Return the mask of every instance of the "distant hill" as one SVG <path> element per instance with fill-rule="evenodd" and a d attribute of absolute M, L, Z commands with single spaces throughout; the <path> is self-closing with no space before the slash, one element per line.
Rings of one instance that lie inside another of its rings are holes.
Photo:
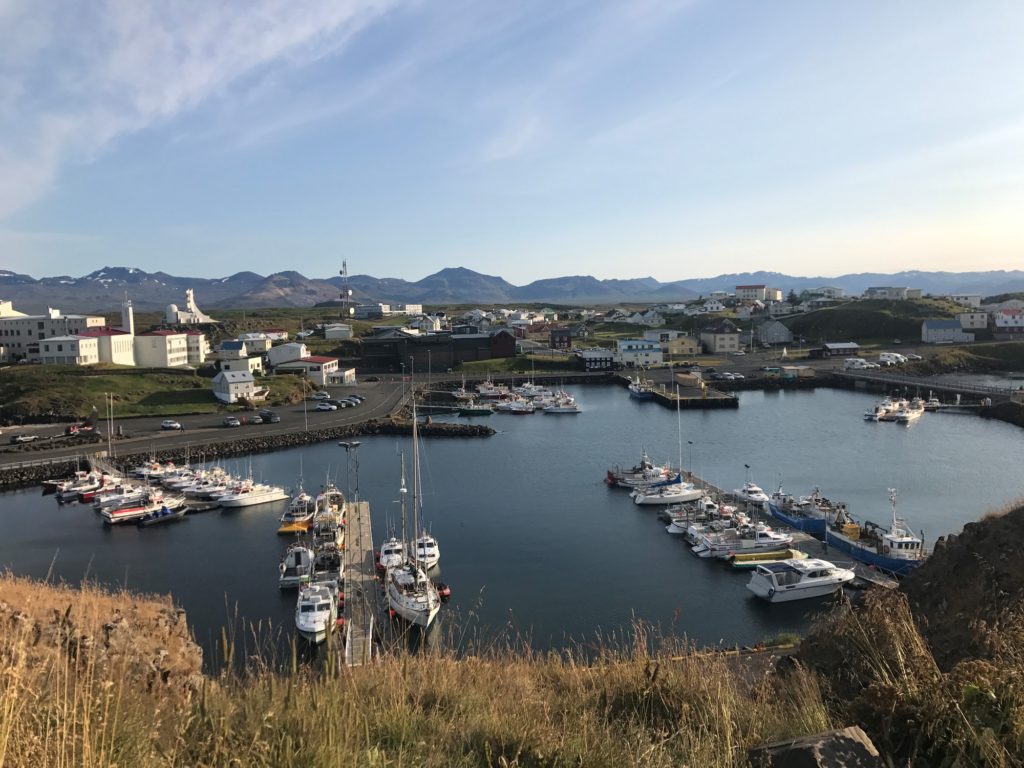
<path fill-rule="evenodd" d="M 466 268 L 447 268 L 418 281 L 357 275 L 348 279 L 356 300 L 392 303 L 455 304 L 514 304 L 518 303 L 599 304 L 677 302 L 707 295 L 716 290 L 733 291 L 736 285 L 763 284 L 789 292 L 832 286 L 843 288 L 849 295 L 859 295 L 869 286 L 905 286 L 919 288 L 930 294 L 973 293 L 984 295 L 1024 292 L 1024 270 L 962 273 L 909 271 L 891 274 L 863 273 L 830 278 L 792 276 L 774 272 L 747 272 L 663 283 L 652 277 L 601 280 L 587 274 L 541 279 L 518 287 L 497 276 L 482 274 Z M 115 310 L 126 293 L 139 310 L 163 310 L 169 303 L 183 304 L 185 289 L 193 288 L 199 306 L 212 310 L 219 307 L 312 306 L 337 299 L 342 277 L 310 278 L 294 270 L 264 276 L 247 271 L 216 279 L 181 277 L 162 272 L 150 273 L 131 267 L 106 267 L 81 277 L 62 276 L 39 278 L 0 269 L 0 298 L 11 299 L 20 311 L 43 312 L 49 305 L 70 312 L 98 312 Z"/>

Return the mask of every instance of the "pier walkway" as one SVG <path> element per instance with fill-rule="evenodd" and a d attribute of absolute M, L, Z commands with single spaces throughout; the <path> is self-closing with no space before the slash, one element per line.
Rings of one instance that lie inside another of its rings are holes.
<path fill-rule="evenodd" d="M 349 666 L 359 666 L 369 663 L 373 656 L 374 623 L 378 605 L 376 576 L 369 502 L 363 501 L 353 501 L 346 504 L 345 566 L 344 572 L 345 664 Z"/>
<path fill-rule="evenodd" d="M 892 389 L 901 387 L 923 393 L 930 391 L 939 396 L 952 397 L 959 395 L 990 399 L 994 402 L 1002 402 L 1014 400 L 1020 402 L 1024 401 L 1024 391 L 1001 387 L 995 387 L 937 378 L 908 376 L 877 371 L 834 371 L 834 376 L 851 381 L 857 386 L 872 386 Z"/>

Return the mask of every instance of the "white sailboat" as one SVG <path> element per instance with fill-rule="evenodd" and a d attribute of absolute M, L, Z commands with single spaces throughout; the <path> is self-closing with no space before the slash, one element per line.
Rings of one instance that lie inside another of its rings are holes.
<path fill-rule="evenodd" d="M 386 574 L 386 590 L 390 608 L 399 616 L 412 624 L 426 628 L 430 626 L 439 611 L 441 600 L 436 588 L 427 576 L 418 556 L 419 547 L 413 546 L 409 560 L 398 567 L 390 569 Z M 419 526 L 418 508 L 419 504 L 418 438 L 415 399 L 413 405 L 412 431 L 413 453 L 413 480 L 412 484 L 413 530 L 418 530 Z M 405 495 L 401 497 L 402 503 L 402 537 L 406 537 Z"/>
<path fill-rule="evenodd" d="M 392 535 L 382 544 L 379 557 L 379 567 L 385 571 L 402 566 L 406 561 L 405 542 L 394 536 L 392 530 Z M 401 458 L 401 468 L 400 503 L 402 511 L 402 521 L 403 537 L 405 530 L 404 520 L 405 500 L 408 492 L 405 481 L 404 453 Z"/>

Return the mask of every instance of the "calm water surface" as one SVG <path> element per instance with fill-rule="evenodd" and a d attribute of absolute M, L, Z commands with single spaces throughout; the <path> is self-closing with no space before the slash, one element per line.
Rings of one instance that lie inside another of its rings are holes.
<path fill-rule="evenodd" d="M 631 401 L 622 388 L 593 386 L 575 388 L 584 415 L 488 416 L 499 434 L 489 439 L 436 439 L 425 442 L 421 455 L 424 513 L 441 546 L 443 576 L 456 595 L 442 612 L 448 630 L 488 638 L 506 632 L 527 636 L 536 647 L 563 647 L 627 628 L 635 617 L 704 644 L 755 642 L 779 631 L 805 629 L 813 604 L 766 606 L 748 595 L 745 576 L 691 556 L 681 538 L 666 534 L 654 508 L 633 506 L 625 492 L 608 489 L 601 480 L 610 464 L 635 464 L 644 445 L 657 461 L 679 461 L 677 414 L 654 403 Z M 782 481 L 789 492 L 806 493 L 817 484 L 828 497 L 847 501 L 853 513 L 884 523 L 888 514 L 886 487 L 899 488 L 899 511 L 929 542 L 1024 494 L 1024 476 L 1019 470 L 1023 431 L 1011 426 L 966 415 L 927 414 L 914 426 L 863 422 L 862 413 L 876 398 L 856 392 L 825 389 L 803 392 L 743 393 L 737 411 L 682 412 L 683 462 L 714 483 L 729 489 L 742 484 L 749 463 L 752 479 L 768 489 Z M 145 592 L 170 593 L 186 609 L 199 641 L 211 650 L 221 630 L 233 617 L 291 630 L 295 593 L 277 590 L 277 564 L 286 542 L 274 534 L 282 504 L 190 516 L 177 525 L 144 529 L 128 526 L 106 528 L 89 507 L 59 506 L 36 489 L 0 495 L 0 564 L 17 574 L 77 581 L 84 576 Z M 302 469 L 308 491 L 330 476 L 343 488 L 355 486 L 355 472 L 341 448 L 331 443 L 251 457 L 253 475 L 268 481 L 293 487 Z M 359 494 L 371 502 L 378 545 L 396 511 L 400 451 L 410 451 L 408 439 L 370 438 L 359 449 Z"/>

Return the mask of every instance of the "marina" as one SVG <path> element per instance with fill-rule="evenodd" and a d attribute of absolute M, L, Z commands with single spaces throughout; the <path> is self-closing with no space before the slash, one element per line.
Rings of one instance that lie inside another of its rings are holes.
<path fill-rule="evenodd" d="M 880 429 L 859 419 L 878 396 L 834 389 L 781 392 L 742 392 L 740 410 L 670 412 L 627 397 L 619 387 L 577 386 L 574 395 L 586 414 L 581 419 L 501 418 L 499 433 L 486 440 L 425 440 L 422 454 L 422 484 L 432 529 L 442 543 L 444 579 L 459 588 L 430 633 L 483 637 L 525 635 L 535 648 L 560 648 L 608 630 L 628 627 L 634 617 L 708 646 L 753 644 L 774 633 L 806 629 L 814 600 L 767 606 L 745 588 L 751 571 L 693 557 L 683 537 L 667 535 L 657 507 L 633 505 L 627 489 L 609 488 L 604 481 L 611 467 L 633 468 L 646 450 L 651 466 L 678 468 L 681 422 L 683 471 L 721 491 L 742 487 L 747 478 L 767 491 L 783 483 L 798 501 L 817 487 L 824 498 L 845 503 L 854 517 L 884 523 L 890 512 L 886 488 L 899 488 L 899 510 L 931 549 L 935 540 L 1024 493 L 1013 462 L 1020 429 L 999 422 L 927 415 L 908 429 Z M 289 541 L 276 535 L 288 500 L 225 511 L 197 498 L 183 522 L 140 529 L 135 525 L 102 526 L 88 504 L 61 505 L 35 488 L 0 495 L 0 522 L 6 531 L 1 563 L 20 574 L 77 581 L 87 577 L 148 592 L 171 593 L 186 610 L 213 665 L 222 626 L 273 625 L 287 643 L 292 636 L 296 590 L 279 589 L 276 569 Z M 296 491 L 301 468 L 311 497 L 327 477 L 343 488 L 350 486 L 344 451 L 334 441 L 251 457 L 252 477 Z M 385 516 L 395 517 L 398 453 L 408 448 L 408 436 L 363 438 L 360 450 L 359 498 L 379 545 L 386 537 Z M 792 548 L 840 566 L 852 559 L 795 529 Z M 361 517 L 347 516 L 346 586 L 359 574 L 353 541 Z M 967 474 L 950 470 L 981 445 L 989 458 Z M 621 565 L 614 580 L 602 576 L 611 547 Z M 603 599 L 579 605 L 569 597 L 596 587 Z M 347 586 L 344 600 L 345 634 L 356 604 Z M 783 526 L 758 512 L 760 520 L 782 531 Z M 241 474 L 241 459 L 226 466 Z M 372 612 L 379 632 L 382 611 Z"/>

